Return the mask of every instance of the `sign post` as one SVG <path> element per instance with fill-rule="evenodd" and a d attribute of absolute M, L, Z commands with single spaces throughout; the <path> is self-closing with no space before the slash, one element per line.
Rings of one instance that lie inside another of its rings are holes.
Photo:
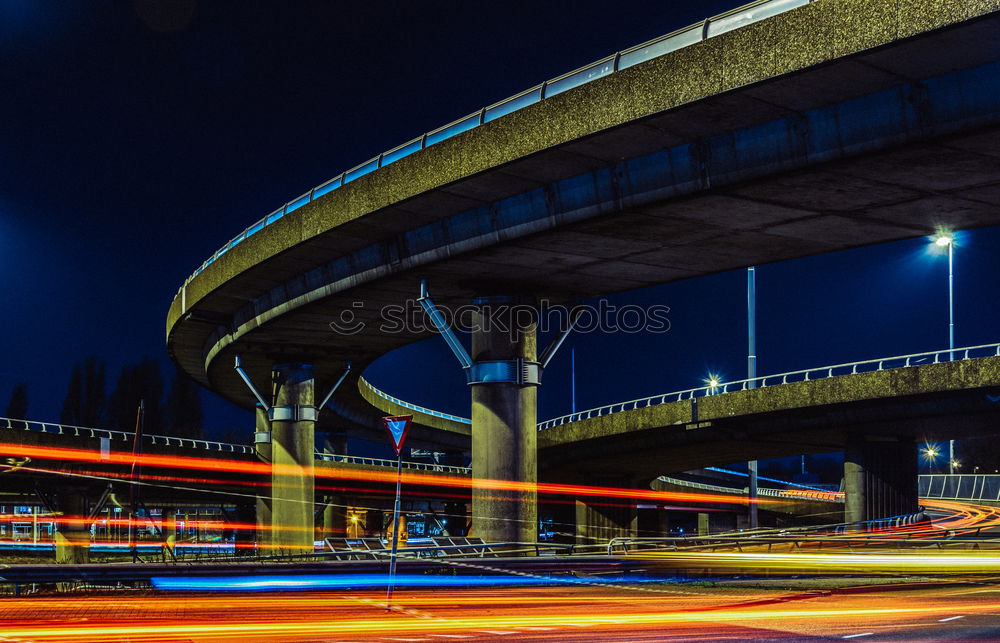
<path fill-rule="evenodd" d="M 392 541 L 391 548 L 389 578 L 386 601 L 386 611 L 390 611 L 390 603 L 393 591 L 397 557 L 400 510 L 401 484 L 401 458 L 402 446 L 408 432 L 413 415 L 405 416 L 394 416 L 382 418 L 383 425 L 389 434 L 397 454 L 397 470 L 396 491 L 392 523 Z"/>

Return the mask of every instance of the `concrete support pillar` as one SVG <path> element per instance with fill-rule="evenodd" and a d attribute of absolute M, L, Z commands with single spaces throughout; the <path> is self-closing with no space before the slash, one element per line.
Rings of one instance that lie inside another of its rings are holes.
<path fill-rule="evenodd" d="M 705 512 L 699 512 L 697 515 L 697 535 L 702 536 L 709 535 L 711 530 L 710 527 L 710 515 Z"/>
<path fill-rule="evenodd" d="M 346 432 L 341 430 L 329 432 L 324 441 L 326 449 L 335 454 L 342 455 L 348 455 L 348 437 Z"/>
<path fill-rule="evenodd" d="M 326 498 L 324 503 L 319 506 L 322 517 L 322 526 L 317 539 L 334 538 L 343 538 L 347 537 L 346 514 L 346 509 L 343 496 L 331 496 Z"/>
<path fill-rule="evenodd" d="M 604 543 L 613 538 L 637 536 L 638 512 L 634 501 L 621 498 L 590 498 L 576 501 L 576 543 L 581 544 Z"/>
<path fill-rule="evenodd" d="M 845 506 L 845 520 L 849 523 L 878 519 L 892 516 L 916 513 L 918 505 L 917 448 L 913 438 L 874 438 L 862 436 L 850 436 L 845 451 L 844 474 Z"/>
<path fill-rule="evenodd" d="M 268 486 L 259 487 L 256 500 L 255 511 L 256 531 L 255 538 L 258 555 L 270 555 L 270 528 L 272 519 L 270 490 Z M 271 464 L 271 423 L 266 409 L 262 405 L 256 404 L 255 435 L 254 441 L 257 458 L 262 462 Z M 270 483 L 270 479 L 265 482 Z"/>
<path fill-rule="evenodd" d="M 56 563 L 69 564 L 80 564 L 89 563 L 90 525 L 86 524 L 87 510 L 85 497 L 81 492 L 67 491 L 57 495 L 58 505 L 62 512 L 62 520 L 57 522 L 54 536 L 55 540 L 55 557 Z"/>
<path fill-rule="evenodd" d="M 536 425 L 537 389 L 535 385 L 506 382 L 472 383 L 472 468 L 473 474 L 471 535 L 489 542 L 537 542 L 537 493 L 533 485 L 537 482 Z M 474 316 L 471 357 L 474 362 L 521 360 L 532 362 L 536 359 L 536 316 L 533 306 L 519 305 L 512 297 L 477 299 L 478 308 Z M 519 488 L 497 488 L 485 480 L 511 481 L 526 486 Z"/>
<path fill-rule="evenodd" d="M 272 462 L 271 497 L 271 542 L 273 553 L 279 555 L 312 553 L 314 540 L 314 435 L 316 419 L 313 372 L 311 365 L 297 364 L 275 366 L 272 372 L 275 396 L 271 420 L 271 458 Z"/>
<path fill-rule="evenodd" d="M 177 527 L 177 509 L 173 507 L 162 508 L 161 525 L 161 529 L 163 534 L 164 557 L 172 557 L 176 555 Z"/>
<path fill-rule="evenodd" d="M 737 515 L 734 513 L 712 511 L 714 512 L 699 512 L 697 515 L 697 531 L 698 535 L 705 535 L 716 534 L 735 531 L 737 524 Z"/>

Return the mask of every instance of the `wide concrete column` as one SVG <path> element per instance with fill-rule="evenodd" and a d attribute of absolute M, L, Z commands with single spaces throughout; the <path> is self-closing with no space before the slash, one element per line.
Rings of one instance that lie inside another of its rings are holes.
<path fill-rule="evenodd" d="M 57 521 L 55 528 L 55 557 L 56 563 L 69 564 L 81 564 L 89 562 L 90 524 L 85 524 L 87 514 L 86 499 L 82 492 L 76 491 L 65 491 L 57 495 L 58 505 L 62 512 L 62 517 L 67 521 Z"/>
<path fill-rule="evenodd" d="M 613 538 L 637 536 L 638 513 L 635 503 L 623 498 L 586 498 L 575 502 L 575 531 L 577 544 L 592 544 L 606 542 Z"/>
<path fill-rule="evenodd" d="M 845 508 L 845 521 L 849 523 L 915 513 L 918 509 L 917 443 L 911 438 L 878 438 L 855 435 L 849 437 L 845 451 L 844 474 Z"/>
<path fill-rule="evenodd" d="M 313 372 L 312 366 L 304 364 L 287 364 L 274 367 L 272 372 L 275 400 L 271 410 L 271 459 L 272 463 L 271 494 L 271 551 L 278 555 L 312 553 L 314 540 L 314 435 L 316 419 Z"/>
<path fill-rule="evenodd" d="M 262 486 L 258 491 L 255 506 L 255 514 L 256 528 L 255 539 L 258 555 L 264 555 L 270 554 L 270 529 L 272 518 L 270 493 Z M 270 465 L 271 461 L 271 423 L 266 409 L 261 405 L 257 403 L 256 407 L 254 443 L 256 455 L 259 460 Z"/>
<path fill-rule="evenodd" d="M 489 542 L 537 542 L 537 493 L 534 486 L 537 481 L 537 385 L 508 382 L 472 383 L 472 470 L 473 474 L 471 535 Z M 536 358 L 536 315 L 532 304 L 510 297 L 492 297 L 476 300 L 477 310 L 473 317 L 471 356 L 474 363 L 520 360 L 533 363 Z M 518 489 L 496 488 L 489 480 L 516 482 L 527 486 Z"/>
<path fill-rule="evenodd" d="M 319 507 L 322 517 L 322 531 L 319 538 L 343 538 L 347 537 L 347 520 L 345 502 L 344 497 L 336 495 L 326 497 L 324 501 Z"/>

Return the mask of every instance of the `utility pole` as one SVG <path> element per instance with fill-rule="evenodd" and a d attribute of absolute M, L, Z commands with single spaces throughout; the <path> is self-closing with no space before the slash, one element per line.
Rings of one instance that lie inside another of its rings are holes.
<path fill-rule="evenodd" d="M 748 334 L 747 388 L 756 388 L 756 344 L 756 300 L 755 267 L 750 265 L 747 270 Z M 757 502 L 758 464 L 757 460 L 750 460 L 748 464 L 749 483 L 748 492 L 749 517 L 751 530 L 759 527 L 759 522 Z"/>

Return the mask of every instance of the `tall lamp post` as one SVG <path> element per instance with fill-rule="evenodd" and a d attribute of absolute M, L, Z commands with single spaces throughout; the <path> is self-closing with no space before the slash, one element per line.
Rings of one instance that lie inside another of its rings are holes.
<path fill-rule="evenodd" d="M 954 361 L 954 245 L 954 235 L 948 232 L 940 231 L 932 238 L 934 245 L 940 248 L 947 248 L 948 256 L 948 283 L 949 315 L 949 361 Z M 949 440 L 949 473 L 954 474 L 955 463 L 954 448 L 954 440 Z"/>
<path fill-rule="evenodd" d="M 755 388 L 756 368 L 756 304 L 755 267 L 750 265 L 747 269 L 748 337 L 747 388 Z M 749 518 L 751 530 L 759 527 L 759 521 L 757 503 L 758 464 L 757 460 L 748 461 L 749 487 L 748 485 Z"/>

